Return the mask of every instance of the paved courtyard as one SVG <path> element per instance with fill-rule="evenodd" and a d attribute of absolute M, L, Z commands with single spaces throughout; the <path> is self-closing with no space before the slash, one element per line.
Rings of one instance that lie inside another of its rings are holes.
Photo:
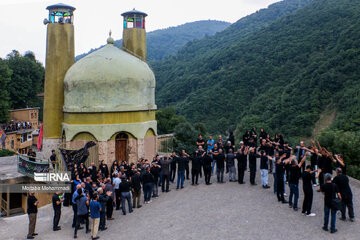
<path fill-rule="evenodd" d="M 322 231 L 323 215 L 323 195 L 314 191 L 313 212 L 317 213 L 317 217 L 308 217 L 302 216 L 301 211 L 295 212 L 285 204 L 278 203 L 272 189 L 263 189 L 260 184 L 259 173 L 257 173 L 257 186 L 248 185 L 249 172 L 246 172 L 246 184 L 242 185 L 231 182 L 220 184 L 214 183 L 210 186 L 206 186 L 202 177 L 199 186 L 191 186 L 188 179 L 183 190 L 175 191 L 175 183 L 171 185 L 171 193 L 159 193 L 160 197 L 149 204 L 139 209 L 134 209 L 133 213 L 123 216 L 121 211 L 114 211 L 114 221 L 107 221 L 108 230 L 99 233 L 100 239 L 165 239 L 169 240 L 176 239 L 209 239 L 272 240 L 277 239 L 300 240 L 308 239 L 315 240 L 360 240 L 360 218 L 355 222 L 345 222 L 337 220 L 338 233 L 332 234 Z M 39 210 L 36 232 L 40 234 L 35 239 L 72 239 L 73 231 L 71 227 L 72 219 L 72 208 L 63 207 L 60 223 L 62 231 L 52 232 L 52 220 L 53 214 L 51 206 L 45 206 Z M 25 239 L 28 225 L 27 215 L 23 215 L 6 218 L 0 218 L 0 239 Z M 360 194 L 360 185 L 358 181 L 352 180 L 352 188 L 354 195 L 355 216 L 359 218 Z M 90 234 L 85 234 L 84 230 L 79 230 L 77 239 L 90 239 Z M 302 206 L 303 195 L 300 188 L 299 206 Z M 273 176 L 269 175 L 271 185 Z M 212 177 L 212 183 L 216 178 Z"/>

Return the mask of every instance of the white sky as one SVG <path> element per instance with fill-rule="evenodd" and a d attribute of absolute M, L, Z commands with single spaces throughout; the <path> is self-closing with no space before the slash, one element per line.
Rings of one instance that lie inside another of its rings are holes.
<path fill-rule="evenodd" d="M 113 38 L 117 40 L 122 38 L 122 17 L 119 15 L 124 12 L 135 8 L 148 14 L 146 27 L 148 32 L 149 31 L 175 26 L 189 22 L 200 20 L 218 20 L 227 21 L 232 23 L 243 17 L 280 0 L 223 0 L 219 1 L 207 0 L 184 0 L 180 1 L 162 0 L 139 0 L 133 1 L 109 0 L 0 0 L 0 57 L 3 58 L 14 49 L 23 53 L 28 50 L 33 51 L 39 60 L 44 63 L 46 47 L 46 26 L 42 24 L 43 19 L 48 17 L 47 6 L 61 2 L 73 6 L 77 8 L 74 13 L 75 37 L 75 55 L 81 54 L 106 43 L 109 31 L 111 28 Z"/>

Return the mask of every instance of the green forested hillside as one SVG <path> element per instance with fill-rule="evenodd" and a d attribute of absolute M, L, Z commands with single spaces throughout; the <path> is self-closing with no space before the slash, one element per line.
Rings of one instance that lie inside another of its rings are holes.
<path fill-rule="evenodd" d="M 161 60 L 166 57 L 174 54 L 189 41 L 202 38 L 206 36 L 211 36 L 218 32 L 222 31 L 230 25 L 230 23 L 221 21 L 211 20 L 205 20 L 201 21 L 197 21 L 180 25 L 175 27 L 171 27 L 164 29 L 152 31 L 147 33 L 147 52 L 149 61 L 157 60 Z M 76 57 L 76 61 L 87 55 L 92 52 L 98 49 L 97 47 L 96 49 L 92 49 L 87 53 L 81 54 Z M 122 40 L 116 40 L 114 44 L 121 49 L 122 46 Z"/>
<path fill-rule="evenodd" d="M 175 55 L 166 60 L 152 64 L 157 78 L 157 103 L 159 107 L 173 106 L 192 123 L 203 122 L 211 132 L 223 132 L 230 126 L 244 130 L 253 126 L 263 127 L 274 132 L 279 132 L 289 137 L 307 137 L 311 135 L 314 124 L 318 119 L 321 112 L 326 108 L 337 109 L 335 123 L 330 127 L 348 131 L 358 131 L 360 127 L 360 78 L 360 0 L 315 0 L 311 1 L 287 0 L 276 4 L 238 21 L 227 29 L 213 37 L 189 43 Z"/>

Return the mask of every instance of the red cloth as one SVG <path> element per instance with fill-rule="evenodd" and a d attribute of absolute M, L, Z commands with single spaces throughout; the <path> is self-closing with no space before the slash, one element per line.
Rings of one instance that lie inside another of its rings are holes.
<path fill-rule="evenodd" d="M 37 143 L 37 147 L 38 151 L 40 151 L 42 143 L 43 133 L 43 124 L 41 124 L 41 126 L 38 139 Z"/>

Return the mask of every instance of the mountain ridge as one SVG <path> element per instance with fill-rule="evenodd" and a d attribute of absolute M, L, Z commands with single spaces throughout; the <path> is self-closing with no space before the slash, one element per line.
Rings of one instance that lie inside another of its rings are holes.
<path fill-rule="evenodd" d="M 160 60 L 177 52 L 177 50 L 183 46 L 189 41 L 207 36 L 215 35 L 215 33 L 223 30 L 231 24 L 225 21 L 211 20 L 200 20 L 196 21 L 187 23 L 176 26 L 155 30 L 147 33 L 147 45 L 148 59 L 149 61 Z M 86 53 L 81 54 L 76 56 L 75 60 L 77 61 L 89 54 L 95 51 L 104 46 L 104 45 L 97 48 L 92 49 Z M 114 45 L 119 48 L 122 48 L 122 39 L 118 40 L 115 40 Z"/>

